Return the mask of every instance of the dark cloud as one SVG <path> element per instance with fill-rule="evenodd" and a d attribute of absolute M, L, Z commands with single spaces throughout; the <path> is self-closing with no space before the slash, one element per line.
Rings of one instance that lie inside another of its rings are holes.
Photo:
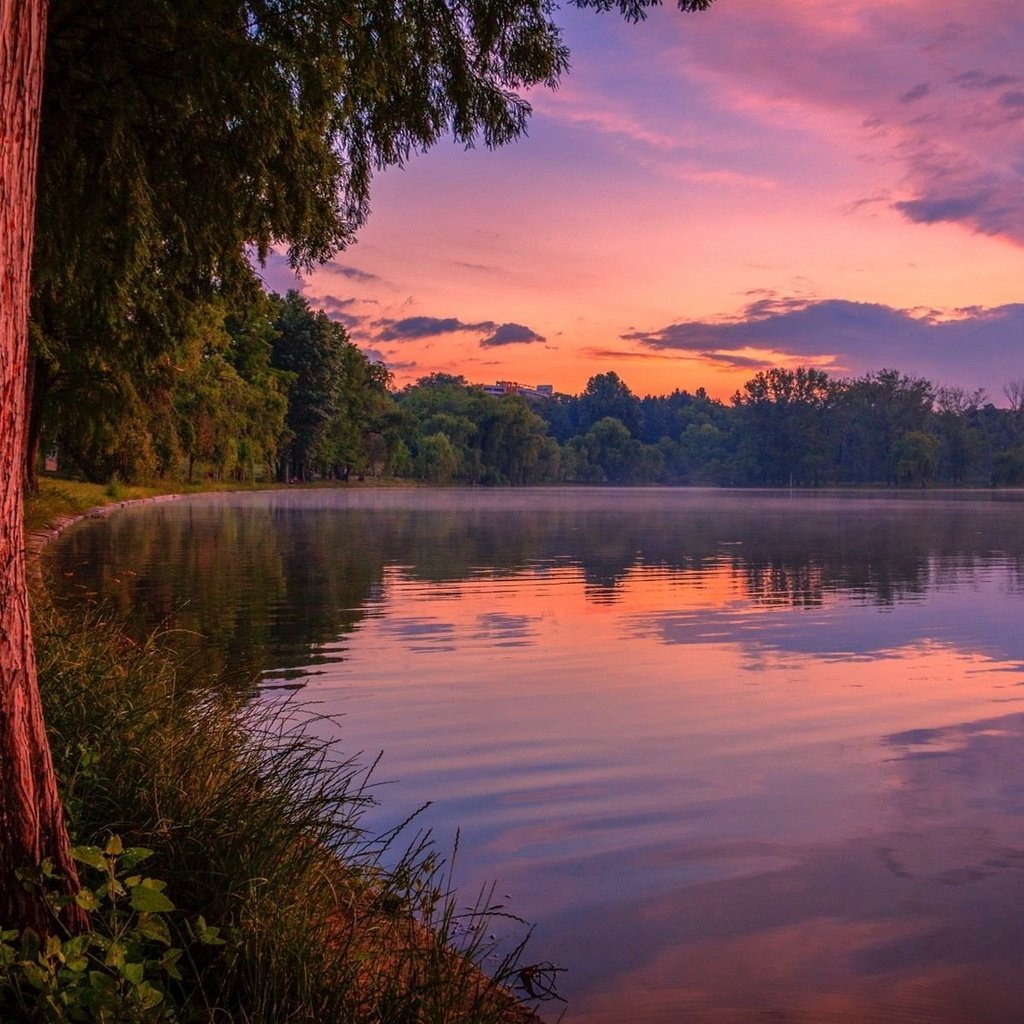
<path fill-rule="evenodd" d="M 462 331 L 490 331 L 495 329 L 497 325 L 490 321 L 467 323 L 453 317 L 443 318 L 424 316 L 416 316 L 397 320 L 383 319 L 375 322 L 374 326 L 380 328 L 379 339 L 386 341 L 401 341 L 422 339 Z"/>
<path fill-rule="evenodd" d="M 931 90 L 928 83 L 921 83 L 916 86 L 899 97 L 901 103 L 907 104 L 923 98 L 929 94 Z"/>
<path fill-rule="evenodd" d="M 493 347 L 513 344 L 536 343 L 546 341 L 545 337 L 520 324 L 509 322 L 496 327 L 490 335 L 480 340 L 480 347 Z"/>
<path fill-rule="evenodd" d="M 330 294 L 320 297 L 317 301 L 324 310 L 330 312 L 338 312 L 348 308 L 357 303 L 358 299 L 352 298 L 342 299 Z"/>
<path fill-rule="evenodd" d="M 580 350 L 582 354 L 590 358 L 623 361 L 663 360 L 673 358 L 673 354 L 669 353 L 623 349 L 616 349 L 597 347 L 589 347 Z"/>
<path fill-rule="evenodd" d="M 1024 116 L 1024 92 L 1016 90 L 1004 93 L 999 96 L 998 105 L 1005 110 L 1012 111 L 1017 117 Z"/>
<path fill-rule="evenodd" d="M 1017 76 L 1006 74 L 989 74 L 976 70 L 970 70 L 954 76 L 951 81 L 962 89 L 973 90 L 991 90 L 1015 83 L 1019 80 Z"/>
<path fill-rule="evenodd" d="M 370 362 L 383 364 L 387 366 L 388 362 L 384 355 L 378 349 L 372 348 L 362 348 L 362 353 Z"/>
<path fill-rule="evenodd" d="M 702 354 L 702 358 L 707 361 L 738 369 L 763 370 L 769 369 L 777 363 L 772 360 L 742 356 L 731 353 L 722 353 L 708 352 Z"/>
<path fill-rule="evenodd" d="M 324 268 L 341 275 L 351 280 L 363 283 L 367 283 L 382 280 L 379 275 L 363 271 L 357 268 L 350 266 L 341 264 L 334 261 L 330 261 L 324 264 Z"/>
<path fill-rule="evenodd" d="M 656 353 L 679 352 L 738 367 L 763 368 L 763 360 L 749 351 L 778 353 L 780 358 L 811 360 L 843 372 L 858 374 L 891 365 L 939 382 L 985 387 L 995 395 L 1024 363 L 1024 302 L 992 308 L 974 307 L 959 309 L 948 317 L 934 310 L 904 310 L 883 305 L 835 299 L 813 300 L 780 298 L 759 300 L 748 305 L 739 315 L 710 321 L 681 321 L 653 331 L 632 331 L 621 337 Z"/>
<path fill-rule="evenodd" d="M 367 318 L 347 311 L 355 303 L 357 299 L 341 299 L 332 295 L 324 295 L 311 300 L 311 305 L 315 308 L 321 308 L 331 320 L 338 322 L 349 328 L 355 328 L 361 325 Z"/>
<path fill-rule="evenodd" d="M 976 221 L 985 213 L 992 199 L 991 193 L 983 192 L 972 196 L 938 197 L 896 202 L 892 207 L 909 219 L 917 223 L 935 223 L 947 221 Z"/>

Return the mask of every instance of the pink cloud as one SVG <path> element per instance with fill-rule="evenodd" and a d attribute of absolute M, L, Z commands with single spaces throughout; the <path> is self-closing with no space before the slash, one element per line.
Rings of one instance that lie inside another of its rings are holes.
<path fill-rule="evenodd" d="M 1020 143 L 1024 112 L 1024 76 L 1019 75 L 1019 55 L 1024 47 L 1024 14 L 1018 3 L 1002 0 L 983 5 L 954 0 L 931 2 L 872 0 L 840 8 L 806 0 L 779 0 L 769 5 L 715 6 L 715 17 L 693 24 L 671 23 L 675 44 L 665 66 L 712 89 L 730 109 L 777 126 L 798 123 L 811 130 L 831 131 L 835 143 L 888 170 L 893 209 L 909 221 L 924 224 L 949 221 L 1024 245 L 1024 156 Z"/>

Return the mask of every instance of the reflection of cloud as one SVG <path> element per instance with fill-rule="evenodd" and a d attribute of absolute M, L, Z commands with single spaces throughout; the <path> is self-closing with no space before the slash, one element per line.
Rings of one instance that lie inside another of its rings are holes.
<path fill-rule="evenodd" d="M 454 637 L 455 627 L 452 623 L 426 617 L 412 617 L 390 616 L 384 618 L 380 625 L 381 632 L 388 635 L 406 646 L 411 653 L 425 653 L 450 652 L 455 650 Z"/>
<path fill-rule="evenodd" d="M 833 1024 L 849 1021 L 927 1020 L 933 1024 L 1009 1021 L 1024 1018 L 1024 1000 L 1016 980 L 1024 947 L 1019 908 L 1024 897 L 1024 851 L 1019 830 L 1024 811 L 1024 715 L 1015 715 L 929 730 L 950 753 L 946 759 L 891 759 L 869 766 L 854 758 L 846 763 L 846 773 L 818 781 L 827 788 L 831 781 L 851 804 L 824 801 L 812 780 L 825 766 L 809 749 L 802 753 L 795 773 L 774 778 L 766 757 L 756 791 L 757 830 L 778 815 L 798 830 L 785 842 L 745 839 L 750 824 L 732 815 L 725 801 L 702 817 L 697 838 L 688 839 L 688 829 L 654 847 L 639 842 L 607 853 L 598 864 L 583 854 L 562 869 L 580 887 L 579 879 L 648 878 L 650 889 L 609 899 L 606 890 L 541 923 L 549 941 L 558 942 L 561 931 L 578 936 L 571 979 L 583 991 L 568 991 L 575 1013 L 595 1024 L 616 1024 L 623 1020 L 748 1021 L 774 1019 Z"/>
<path fill-rule="evenodd" d="M 721 607 L 647 613 L 624 619 L 628 633 L 638 637 L 655 637 L 669 646 L 714 643 L 726 637 L 750 650 L 775 650 L 834 661 L 889 659 L 905 649 L 938 645 L 975 653 L 998 662 L 1024 666 L 1024 645 L 1015 626 L 1021 611 L 1016 601 L 1007 601 L 1005 580 L 977 579 L 973 570 L 964 568 L 964 577 L 975 589 L 973 615 L 966 622 L 961 598 L 947 590 L 929 592 L 927 601 L 921 601 L 921 590 L 929 574 L 924 564 L 916 584 L 909 579 L 901 591 L 876 592 L 876 584 L 866 581 L 857 586 L 840 575 L 825 576 L 822 571 L 786 572 L 780 567 L 769 579 L 741 567 L 735 572 L 748 594 L 742 601 Z M 894 599 L 900 604 L 900 615 L 886 614 Z M 987 627 L 981 633 L 973 624 L 982 613 Z M 952 577 L 944 585 L 954 586 Z"/>
<path fill-rule="evenodd" d="M 515 647 L 531 645 L 534 641 L 537 634 L 535 623 L 539 620 L 537 616 L 492 612 L 480 614 L 477 618 L 478 629 L 468 637 L 473 640 L 484 640 L 497 647 Z"/>

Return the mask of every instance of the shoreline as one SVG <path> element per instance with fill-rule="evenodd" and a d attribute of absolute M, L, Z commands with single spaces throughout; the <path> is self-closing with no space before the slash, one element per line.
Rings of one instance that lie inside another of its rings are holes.
<path fill-rule="evenodd" d="M 77 511 L 56 516 L 44 525 L 26 529 L 24 546 L 26 575 L 30 588 L 43 595 L 43 600 L 49 600 L 47 581 L 43 568 L 42 556 L 45 548 L 71 527 L 87 519 L 101 519 L 125 508 L 150 504 L 176 502 L 193 495 L 187 492 L 175 492 L 125 499 L 115 499 Z M 448 953 L 456 975 L 469 976 L 473 990 L 483 993 L 490 989 L 488 1000 L 493 999 L 492 1011 L 498 1013 L 501 1024 L 545 1024 L 538 1011 L 506 985 L 494 981 L 470 959 L 450 947 Z M 434 933 L 428 924 L 423 924 L 413 915 L 408 920 L 409 931 L 399 928 L 395 938 L 402 944 L 411 942 L 425 949 L 430 947 Z M 327 918 L 328 924 L 340 930 L 351 928 L 352 924 L 343 906 L 338 905 L 334 922 Z M 395 917 L 384 914 L 373 930 L 383 928 L 385 934 L 393 933 L 397 923 Z M 351 870 L 342 855 L 333 853 L 339 872 Z M 253 488 L 245 493 L 271 492 L 277 488 Z M 194 493 L 230 493 L 231 487 L 223 491 L 203 490 Z M 474 1024 L 473 1020 L 466 1020 L 463 1024 Z M 530 969 L 529 965 L 523 965 L 524 971 Z"/>

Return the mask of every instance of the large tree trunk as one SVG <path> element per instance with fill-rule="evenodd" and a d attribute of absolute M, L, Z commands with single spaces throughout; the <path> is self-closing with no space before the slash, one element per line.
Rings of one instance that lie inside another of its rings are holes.
<path fill-rule="evenodd" d="M 78 888 L 42 714 L 31 635 L 25 574 L 22 494 L 26 416 L 27 317 L 34 216 L 35 185 L 46 12 L 45 0 L 0 0 L 0 927 L 32 928 L 43 935 L 53 930 L 53 920 L 39 891 L 27 889 L 17 877 L 18 869 L 36 867 L 48 858 L 63 876 L 69 891 Z M 72 929 L 83 925 L 85 915 L 74 905 L 64 915 Z"/>

